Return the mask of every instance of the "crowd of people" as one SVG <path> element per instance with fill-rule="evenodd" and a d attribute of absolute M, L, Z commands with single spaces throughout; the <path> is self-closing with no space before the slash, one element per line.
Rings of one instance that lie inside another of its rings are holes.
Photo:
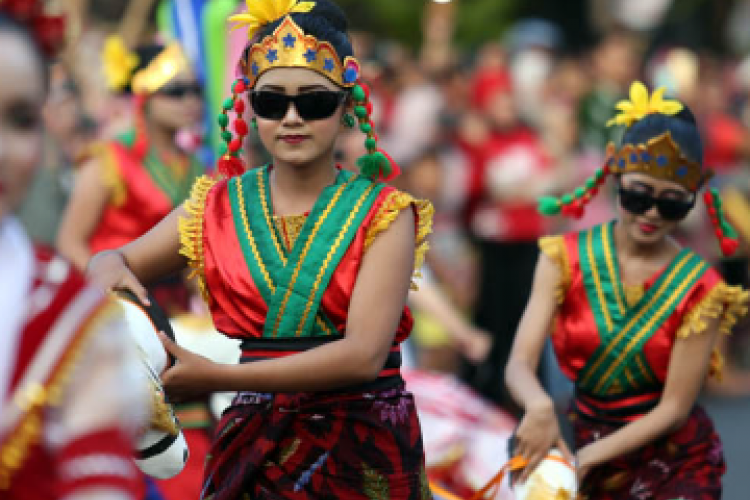
<path fill-rule="evenodd" d="M 732 397 L 750 394 L 750 323 L 743 319 L 741 288 L 748 288 L 748 249 L 750 249 L 750 77 L 747 61 L 656 42 L 645 34 L 621 25 L 599 33 L 595 43 L 574 54 L 566 49 L 564 33 L 548 20 L 526 19 L 474 50 L 460 51 L 452 39 L 456 5 L 430 4 L 425 9 L 423 42 L 416 50 L 375 33 L 349 30 L 343 12 L 330 0 L 238 2 L 233 21 L 249 32 L 218 119 L 206 119 L 211 73 L 198 68 L 178 42 L 138 32 L 138 44 L 91 16 L 78 28 L 78 44 L 56 59 L 45 74 L 27 78 L 47 82 L 25 100 L 38 104 L 38 142 L 30 145 L 25 163 L 42 165 L 27 189 L 0 176 L 0 209 L 17 211 L 25 235 L 36 244 L 54 248 L 69 264 L 76 287 L 83 272 L 102 289 L 129 289 L 145 303 L 153 299 L 172 316 L 186 313 L 212 318 L 216 331 L 241 342 L 241 363 L 230 369 L 162 340 L 178 364 L 162 376 L 192 452 L 184 473 L 173 481 L 145 481 L 147 491 L 128 468 L 91 478 L 126 492 L 171 500 L 201 495 L 216 500 L 233 498 L 429 498 L 419 423 L 399 371 L 402 365 L 457 376 L 484 398 L 521 420 L 515 451 L 535 466 L 555 446 L 572 458 L 549 412 L 559 394 L 570 400 L 573 390 L 562 374 L 575 381 L 593 354 L 559 339 L 584 342 L 566 327 L 566 317 L 592 306 L 568 298 L 588 294 L 587 264 L 579 262 L 577 236 L 544 239 L 545 235 L 587 233 L 594 226 L 603 247 L 619 256 L 623 274 L 614 281 L 646 283 L 640 293 L 623 287 L 626 303 L 636 309 L 655 274 L 683 255 L 660 241 L 648 257 L 625 249 L 654 243 L 627 232 L 640 226 L 612 229 L 617 246 L 607 247 L 607 222 L 627 214 L 662 214 L 661 196 L 676 191 L 677 202 L 691 205 L 667 231 L 720 272 L 701 275 L 672 314 L 709 322 L 707 343 L 674 341 L 682 335 L 678 320 L 649 335 L 664 336 L 668 352 L 643 350 L 615 382 L 674 403 L 652 426 L 659 435 L 621 429 L 661 406 L 618 408 L 617 418 L 575 427 L 576 441 L 600 452 L 587 463 L 579 456 L 580 480 L 588 474 L 592 498 L 627 498 L 623 485 L 601 490 L 603 481 L 633 464 L 615 460 L 622 450 L 674 464 L 670 480 L 654 479 L 653 470 L 636 474 L 655 494 L 679 494 L 691 500 L 719 498 L 723 466 L 718 439 L 702 411 L 689 412 L 707 372 L 723 372 L 724 382 L 708 381 L 709 389 Z M 684 162 L 702 180 L 693 186 L 674 173 L 653 183 L 648 169 L 620 170 L 614 187 L 598 180 L 618 172 L 614 157 L 630 145 L 647 149 L 662 135 L 672 133 L 676 173 Z M 643 114 L 614 128 L 608 122 L 641 102 L 633 81 L 642 80 L 679 103 L 679 111 L 648 94 Z M 143 423 L 144 415 L 121 410 L 119 424 L 115 415 L 89 426 L 121 441 Z M 607 413 L 607 388 L 576 384 L 575 412 Z M 684 441 L 679 458 L 652 441 L 683 426 L 702 427 L 702 435 L 686 431 L 676 437 Z M 236 391 L 238 395 L 218 423 L 207 402 L 212 392 Z M 16 219 L 0 227 L 0 245 L 23 240 Z M 30 40 L 10 11 L 0 36 Z M 640 189 L 652 204 L 639 213 L 624 197 Z M 669 364 L 673 350 L 702 361 L 693 367 Z M 694 382 L 681 394 L 667 381 L 676 372 Z M 556 211 L 568 216 L 545 217 L 539 199 L 557 200 Z M 73 432 L 54 448 L 81 453 Z M 707 209 L 695 199 L 703 186 L 714 189 Z M 93 339 L 90 356 L 115 356 Z M 33 62 L 47 57 L 26 45 L 24 54 Z M 3 191 L 18 190 L 18 199 L 6 207 Z M 647 359 L 642 375 L 651 382 L 628 380 Z M 123 450 L 113 444 L 105 451 L 119 462 Z M 684 460 L 702 473 L 692 484 Z M 698 454 L 719 454 L 700 464 L 688 462 Z M 78 374 L 70 386 L 87 394 Z M 128 395 L 131 410 L 144 393 Z M 701 302 L 710 296 L 717 305 L 711 311 Z M 547 339 L 554 317 L 555 343 Z"/>

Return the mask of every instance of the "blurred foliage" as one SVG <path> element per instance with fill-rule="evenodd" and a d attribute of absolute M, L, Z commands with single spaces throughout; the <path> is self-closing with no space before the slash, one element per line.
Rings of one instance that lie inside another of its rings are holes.
<path fill-rule="evenodd" d="M 422 37 L 422 16 L 425 5 L 432 0 L 379 0 L 364 2 L 360 0 L 336 0 L 345 9 L 353 29 L 367 30 L 382 36 L 400 41 L 412 47 L 418 47 Z M 454 0 L 458 8 L 458 15 L 456 41 L 459 46 L 471 47 L 493 39 L 498 39 L 508 26 L 522 2 L 521 0 Z"/>

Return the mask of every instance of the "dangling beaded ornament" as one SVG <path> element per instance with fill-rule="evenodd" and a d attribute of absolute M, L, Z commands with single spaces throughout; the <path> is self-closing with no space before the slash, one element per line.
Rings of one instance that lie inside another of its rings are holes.
<path fill-rule="evenodd" d="M 550 196 L 544 196 L 539 199 L 538 204 L 538 211 L 545 216 L 551 216 L 560 214 L 578 219 L 582 217 L 585 211 L 585 207 L 593 197 L 597 195 L 602 185 L 606 182 L 607 176 L 611 173 L 610 169 L 610 165 L 614 156 L 614 145 L 609 146 L 607 152 L 608 159 L 604 167 L 597 170 L 594 175 L 586 180 L 584 186 L 576 188 L 572 194 L 566 194 L 558 198 Z"/>
<path fill-rule="evenodd" d="M 247 78 L 240 78 L 232 85 L 232 96 L 226 99 L 222 106 L 222 111 L 217 120 L 221 130 L 221 136 L 224 142 L 219 149 L 220 158 L 217 163 L 217 169 L 224 176 L 228 178 L 244 174 L 246 168 L 242 158 L 242 144 L 249 131 L 248 125 L 243 116 L 245 109 L 245 101 L 238 97 L 247 90 Z M 233 128 L 238 137 L 234 137 L 229 127 L 230 120 L 228 115 L 229 111 L 234 111 L 237 116 L 233 122 Z"/>
<path fill-rule="evenodd" d="M 368 153 L 360 157 L 357 161 L 361 174 L 372 179 L 387 182 L 398 176 L 401 172 L 400 168 L 388 154 L 377 146 L 378 138 L 371 118 L 373 107 L 370 98 L 370 88 L 364 83 L 360 81 L 352 89 L 351 94 L 354 104 L 354 114 L 358 120 L 360 131 L 366 135 L 365 144 Z"/>
<path fill-rule="evenodd" d="M 723 255 L 730 256 L 736 252 L 739 246 L 738 236 L 735 230 L 727 220 L 724 215 L 721 199 L 717 188 L 710 188 L 704 194 L 704 201 L 717 238 L 719 241 Z"/>

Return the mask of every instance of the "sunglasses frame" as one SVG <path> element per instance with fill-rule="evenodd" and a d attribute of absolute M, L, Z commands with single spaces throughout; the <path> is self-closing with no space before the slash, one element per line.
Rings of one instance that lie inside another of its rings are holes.
<path fill-rule="evenodd" d="M 279 92 L 267 90 L 252 90 L 248 92 L 249 96 L 249 100 L 254 112 L 257 117 L 268 120 L 279 121 L 285 117 L 289 110 L 289 106 L 293 104 L 297 113 L 303 120 L 308 121 L 324 120 L 330 118 L 348 98 L 350 92 L 342 91 L 332 91 L 326 90 L 306 92 L 295 95 L 289 95 Z M 335 105 L 329 113 L 319 116 L 315 114 L 311 117 L 304 104 L 305 101 L 311 98 L 313 103 L 321 101 L 313 98 L 322 94 L 329 95 L 336 95 L 338 98 Z M 259 113 L 256 103 L 256 99 L 263 94 L 270 94 L 281 98 L 284 102 L 283 113 L 279 115 L 275 113 L 271 114 L 267 114 Z M 300 109 L 299 101 L 303 101 L 302 109 Z"/>
<path fill-rule="evenodd" d="M 686 218 L 690 211 L 694 208 L 697 198 L 694 193 L 690 202 L 652 196 L 645 192 L 626 188 L 619 184 L 618 189 L 619 204 L 622 208 L 630 213 L 637 215 L 643 215 L 655 206 L 661 218 L 668 221 L 680 221 Z M 626 206 L 625 200 L 634 197 L 639 197 L 643 201 L 649 203 L 643 210 L 635 210 L 631 207 Z M 681 206 L 684 210 L 684 214 L 678 217 L 673 216 L 670 212 L 670 207 L 674 207 Z"/>

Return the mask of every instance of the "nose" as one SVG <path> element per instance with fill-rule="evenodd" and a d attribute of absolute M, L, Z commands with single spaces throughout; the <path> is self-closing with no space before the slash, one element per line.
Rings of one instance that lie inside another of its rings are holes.
<path fill-rule="evenodd" d="M 286 126 L 297 126 L 303 123 L 303 120 L 299 114 L 294 103 L 290 102 L 285 115 L 282 120 L 282 124 Z"/>
<path fill-rule="evenodd" d="M 658 209 L 656 204 L 649 208 L 649 209 L 644 215 L 649 219 L 661 219 L 661 215 Z"/>

